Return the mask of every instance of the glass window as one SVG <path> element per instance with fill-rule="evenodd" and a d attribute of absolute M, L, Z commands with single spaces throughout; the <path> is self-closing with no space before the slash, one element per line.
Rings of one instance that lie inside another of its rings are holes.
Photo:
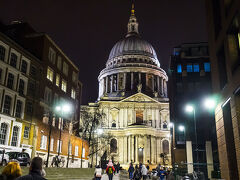
<path fill-rule="evenodd" d="M 6 143 L 6 139 L 7 135 L 8 125 L 5 123 L 1 123 L 0 138 L 0 144 L 5 145 Z"/>
<path fill-rule="evenodd" d="M 60 142 L 60 154 L 62 151 L 62 139 Z M 57 142 L 57 152 L 59 152 L 59 139 Z"/>
<path fill-rule="evenodd" d="M 61 89 L 65 92 L 67 91 L 67 83 L 63 78 L 62 83 Z"/>
<path fill-rule="evenodd" d="M 15 126 L 13 128 L 12 139 L 11 146 L 17 146 L 18 137 L 19 131 L 19 127 Z"/>
<path fill-rule="evenodd" d="M 193 64 L 187 64 L 187 72 L 193 72 L 192 65 Z"/>
<path fill-rule="evenodd" d="M 211 70 L 210 64 L 211 63 L 208 62 L 204 63 L 204 68 L 205 72 L 210 72 Z"/>
<path fill-rule="evenodd" d="M 3 71 L 0 67 L 0 84 L 2 82 L 2 78 L 3 76 L 2 75 Z"/>
<path fill-rule="evenodd" d="M 56 76 L 56 86 L 58 86 L 59 88 L 60 82 L 60 77 L 57 73 Z"/>
<path fill-rule="evenodd" d="M 28 139 L 29 137 L 30 127 L 26 126 L 25 125 L 24 132 L 24 138 Z"/>
<path fill-rule="evenodd" d="M 54 145 L 54 140 L 55 139 L 51 138 L 50 151 L 53 151 Z"/>
<path fill-rule="evenodd" d="M 27 73 L 27 69 L 28 63 L 24 60 L 22 60 L 21 68 L 21 72 L 25 73 L 26 74 Z"/>
<path fill-rule="evenodd" d="M 65 62 L 63 62 L 63 72 L 67 77 L 68 75 L 68 64 Z"/>
<path fill-rule="evenodd" d="M 73 71 L 72 77 L 72 81 L 75 83 L 76 83 L 78 79 L 77 74 L 77 73 Z"/>
<path fill-rule="evenodd" d="M 11 66 L 16 68 L 17 64 L 17 55 L 15 53 L 11 53 L 10 64 Z"/>
<path fill-rule="evenodd" d="M 52 83 L 53 81 L 53 70 L 52 69 L 48 67 L 47 72 L 47 79 L 49 79 Z"/>
<path fill-rule="evenodd" d="M 33 112 L 33 106 L 32 102 L 27 102 L 26 105 L 26 111 L 29 115 L 30 114 Z"/>
<path fill-rule="evenodd" d="M 46 86 L 45 91 L 44 97 L 45 103 L 50 104 L 51 103 L 52 93 L 51 89 L 50 89 L 47 87 Z"/>
<path fill-rule="evenodd" d="M 6 49 L 2 46 L 0 46 L 0 60 L 3 61 L 5 60 L 5 55 Z"/>
<path fill-rule="evenodd" d="M 14 75 L 11 73 L 9 73 L 8 76 L 7 86 L 8 88 L 13 89 L 14 81 Z"/>
<path fill-rule="evenodd" d="M 34 77 L 36 77 L 37 73 L 37 71 L 36 67 L 32 65 L 30 69 L 30 75 Z"/>
<path fill-rule="evenodd" d="M 19 81 L 19 87 L 18 91 L 20 95 L 24 95 L 24 87 L 25 83 L 21 78 Z"/>
<path fill-rule="evenodd" d="M 5 96 L 4 104 L 3 111 L 3 112 L 10 115 L 11 106 L 11 102 L 12 98 L 10 96 L 6 95 Z"/>
<path fill-rule="evenodd" d="M 74 100 L 76 97 L 76 92 L 73 88 L 71 91 L 71 96 Z"/>
<path fill-rule="evenodd" d="M 193 71 L 195 72 L 199 72 L 199 64 L 194 64 L 193 67 Z"/>
<path fill-rule="evenodd" d="M 165 139 L 162 143 L 163 151 L 163 153 L 168 154 L 169 154 L 169 142 L 166 140 Z"/>
<path fill-rule="evenodd" d="M 40 149 L 46 150 L 47 144 L 47 136 L 43 135 L 41 137 L 40 145 Z"/>
<path fill-rule="evenodd" d="M 49 52 L 48 57 L 50 62 L 54 64 L 55 64 L 56 54 L 56 52 L 51 48 L 49 48 Z"/>
<path fill-rule="evenodd" d="M 61 56 L 58 56 L 57 67 L 60 71 L 62 67 L 62 60 Z"/>
<path fill-rule="evenodd" d="M 17 99 L 16 110 L 15 116 L 19 118 L 21 118 L 22 110 L 22 103 L 23 105 L 22 101 L 18 100 Z"/>
<path fill-rule="evenodd" d="M 181 64 L 178 64 L 177 67 L 177 71 L 178 73 L 182 73 L 182 68 Z"/>
<path fill-rule="evenodd" d="M 72 155 L 72 144 L 70 142 L 69 147 L 69 155 Z"/>
<path fill-rule="evenodd" d="M 82 148 L 82 158 L 85 158 L 85 148 Z"/>
<path fill-rule="evenodd" d="M 78 146 L 75 146 L 75 156 L 78 156 Z"/>

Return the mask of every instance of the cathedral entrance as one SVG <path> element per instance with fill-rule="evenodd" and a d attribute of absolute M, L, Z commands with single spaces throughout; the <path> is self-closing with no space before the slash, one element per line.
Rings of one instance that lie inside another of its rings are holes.
<path fill-rule="evenodd" d="M 143 153 L 144 149 L 143 148 L 139 148 L 138 151 L 138 159 L 139 163 L 143 163 Z"/>
<path fill-rule="evenodd" d="M 136 113 L 136 124 L 142 124 L 143 122 L 143 111 L 139 110 L 137 110 Z"/>

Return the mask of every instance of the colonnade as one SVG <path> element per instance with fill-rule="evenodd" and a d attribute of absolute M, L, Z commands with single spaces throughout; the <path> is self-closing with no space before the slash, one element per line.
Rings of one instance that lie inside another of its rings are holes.
<path fill-rule="evenodd" d="M 100 83 L 100 86 L 102 86 L 102 93 L 110 93 L 117 92 L 123 90 L 128 91 L 137 90 L 137 88 L 138 84 L 142 84 L 142 91 L 147 91 L 158 92 L 158 95 L 165 97 L 167 97 L 167 83 L 166 79 L 157 75 L 144 73 L 138 72 L 123 72 L 125 73 L 121 73 L 109 75 L 103 78 Z"/>
<path fill-rule="evenodd" d="M 156 164 L 160 163 L 161 159 L 160 160 L 160 155 L 163 151 L 161 142 L 162 138 L 150 135 L 141 135 L 133 134 L 135 135 L 130 135 L 122 137 L 122 142 L 118 143 L 121 147 L 118 147 L 119 157 L 120 162 L 124 164 L 128 164 L 131 162 L 138 164 L 139 163 L 147 163 Z M 139 153 L 142 153 L 142 157 L 141 154 L 139 157 Z"/>

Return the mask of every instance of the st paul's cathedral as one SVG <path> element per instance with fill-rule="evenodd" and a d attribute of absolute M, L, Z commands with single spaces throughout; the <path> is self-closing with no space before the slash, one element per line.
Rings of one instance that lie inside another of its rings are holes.
<path fill-rule="evenodd" d="M 122 167 L 127 167 L 131 161 L 134 164 L 140 163 L 156 165 L 159 163 L 163 164 L 163 153 L 165 157 L 164 160 L 166 165 L 171 165 L 171 140 L 169 120 L 169 101 L 167 93 L 167 85 L 168 77 L 166 73 L 161 67 L 155 51 L 152 45 L 143 39 L 138 30 L 138 23 L 135 14 L 134 8 L 132 8 L 130 18 L 127 27 L 127 33 L 125 37 L 114 45 L 111 51 L 105 67 L 100 73 L 98 78 L 99 86 L 99 93 L 98 100 L 94 103 L 89 103 L 88 106 L 82 106 L 81 110 L 90 111 L 94 111 L 97 109 L 105 113 L 101 127 L 105 133 L 109 133 L 112 137 L 108 146 L 103 141 L 99 136 L 101 149 L 98 153 L 98 160 L 106 153 L 108 158 L 120 163 Z M 80 118 L 80 124 L 84 122 Z"/>

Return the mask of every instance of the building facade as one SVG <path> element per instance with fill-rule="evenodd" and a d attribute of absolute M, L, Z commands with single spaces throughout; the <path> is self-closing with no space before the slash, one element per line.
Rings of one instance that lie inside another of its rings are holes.
<path fill-rule="evenodd" d="M 213 92 L 218 94 L 220 97 L 215 111 L 216 131 L 217 133 L 218 149 L 220 164 L 222 178 L 229 180 L 235 179 L 239 179 L 240 167 L 240 157 L 239 130 L 240 126 L 239 121 L 240 118 L 239 113 L 240 101 L 239 97 L 240 75 L 240 23 L 240 1 L 236 0 L 220 0 L 222 1 L 212 0 L 210 1 L 206 0 L 207 10 L 208 34 L 212 69 L 212 78 Z"/>
<path fill-rule="evenodd" d="M 34 140 L 33 132 L 35 129 L 35 123 L 29 120 L 25 113 L 26 109 L 27 96 L 27 92 L 28 84 L 30 76 L 30 68 L 32 61 L 37 61 L 37 58 L 31 54 L 8 37 L 4 34 L 0 32 L 0 98 L 0 126 L 1 130 L 0 139 L 0 149 L 4 149 L 7 151 L 27 151 L 31 156 Z"/>
<path fill-rule="evenodd" d="M 208 43 L 189 43 L 187 44 L 182 44 L 179 46 L 174 48 L 174 52 L 171 56 L 170 68 L 169 85 L 170 111 L 170 116 L 171 120 L 174 124 L 173 129 L 174 138 L 173 149 L 173 164 L 179 165 L 183 162 L 188 163 L 187 168 L 189 173 L 193 173 L 193 170 L 198 171 L 196 166 L 197 160 L 200 164 L 199 167 L 200 171 L 204 172 L 206 177 L 211 178 L 211 174 L 214 169 L 213 162 L 217 166 L 218 161 L 217 146 L 215 128 L 214 113 L 209 111 L 203 107 L 203 101 L 212 95 L 211 76 L 211 68 L 208 50 Z M 196 130 L 195 129 L 195 124 L 193 114 L 188 114 L 185 109 L 188 104 L 194 105 L 195 110 Z M 184 126 L 186 128 L 182 131 L 178 130 L 180 126 Z M 197 159 L 197 153 L 199 158 Z M 195 163 L 193 167 L 193 163 Z M 217 167 L 215 167 L 216 171 Z"/>
<path fill-rule="evenodd" d="M 119 161 L 122 167 L 127 168 L 131 161 L 135 164 L 140 163 L 155 165 L 159 163 L 171 166 L 171 154 L 170 150 L 171 144 L 169 122 L 169 104 L 167 94 L 167 84 L 168 78 L 164 70 L 160 68 L 160 64 L 155 51 L 151 44 L 142 39 L 138 31 L 138 23 L 136 18 L 134 9 L 132 9 L 131 15 L 128 24 L 128 33 L 124 38 L 115 44 L 111 51 L 105 67 L 100 73 L 98 78 L 99 84 L 99 94 L 97 103 L 91 103 L 87 106 L 81 106 L 84 111 L 93 111 L 97 109 L 105 114 L 101 126 L 104 130 L 105 134 L 110 133 L 113 137 L 111 138 L 110 145 L 104 147 L 98 154 L 101 158 L 105 153 L 109 159 L 113 159 L 115 162 Z M 161 153 L 166 158 L 162 159 Z M 100 138 L 100 142 L 105 140 Z M 80 118 L 80 124 L 83 122 Z M 103 141 L 101 144 L 105 144 Z"/>
<path fill-rule="evenodd" d="M 29 67 L 28 73 L 30 71 L 29 83 L 26 89 L 26 117 L 37 126 L 32 133 L 34 138 L 32 150 L 32 156 L 39 156 L 46 160 L 49 148 L 50 153 L 49 166 L 52 161 L 52 158 L 57 155 L 66 162 L 69 158 L 69 167 L 80 167 L 80 164 L 83 163 L 83 167 L 87 167 L 88 144 L 75 135 L 78 134 L 76 126 L 78 127 L 81 98 L 81 91 L 82 85 L 79 79 L 79 70 L 76 66 L 55 43 L 47 34 L 37 32 L 27 23 L 16 22 L 16 23 L 3 27 L 3 32 L 13 40 L 27 50 L 37 58 L 37 61 L 33 61 Z M 66 104 L 70 110 L 69 114 L 64 113 L 64 108 Z M 56 108 L 57 106 L 62 108 L 62 113 L 56 112 Z M 81 157 L 85 158 L 81 162 Z M 50 132 L 51 128 L 51 136 L 49 136 Z M 60 153 L 57 152 L 60 148 Z"/>

